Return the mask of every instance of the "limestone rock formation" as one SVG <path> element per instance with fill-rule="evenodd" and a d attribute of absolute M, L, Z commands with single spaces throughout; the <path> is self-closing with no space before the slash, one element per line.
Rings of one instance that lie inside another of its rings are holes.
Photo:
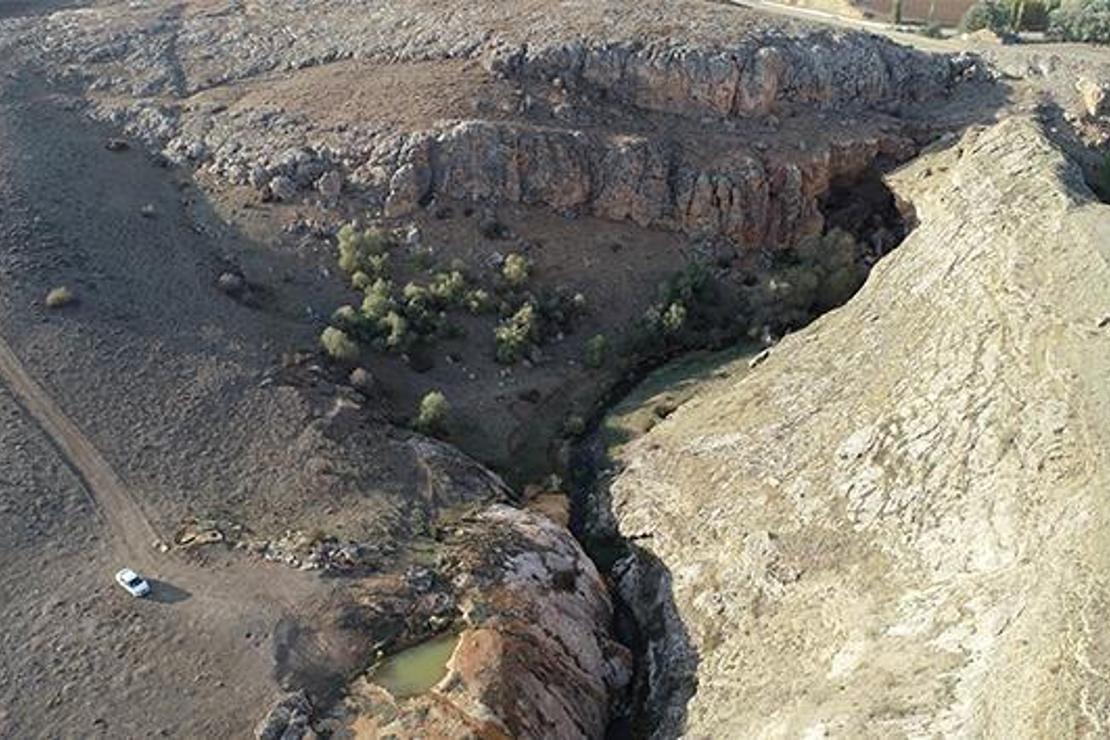
<path fill-rule="evenodd" d="M 892 177 L 892 185 L 920 223 L 901 248 L 878 265 L 863 290 L 850 303 L 786 339 L 740 380 L 686 404 L 631 447 L 611 488 L 615 521 L 643 554 L 623 567 L 622 592 L 649 626 L 659 736 L 705 737 L 1099 736 L 1110 728 L 1110 653 L 1102 632 L 1110 611 L 1107 485 L 1110 403 L 1106 388 L 1110 342 L 1110 208 L 1096 202 L 1073 166 L 1032 119 L 1012 118 L 987 130 L 975 130 Z"/>
<path fill-rule="evenodd" d="M 410 699 L 396 699 L 385 690 L 365 680 L 357 681 L 349 694 L 347 724 L 370 736 L 425 737 L 539 738 L 557 736 L 602 737 L 611 716 L 612 704 L 621 696 L 631 674 L 631 655 L 609 635 L 613 609 L 608 592 L 597 570 L 567 530 L 546 517 L 503 505 L 488 507 L 463 526 L 455 578 L 464 628 L 448 664 L 448 674 L 429 693 Z"/>
<path fill-rule="evenodd" d="M 385 211 L 391 215 L 405 214 L 439 193 L 453 198 L 547 206 L 562 211 L 581 211 L 612 220 L 630 220 L 640 225 L 684 232 L 694 236 L 725 236 L 741 244 L 779 246 L 821 231 L 822 223 L 817 201 L 834 179 L 858 177 L 880 156 L 903 161 L 915 152 L 914 142 L 901 135 L 881 134 L 840 142 L 826 141 L 810 150 L 785 157 L 764 157 L 757 152 L 734 154 L 708 167 L 694 163 L 678 143 L 626 136 L 600 137 L 573 130 L 557 130 L 484 121 L 468 121 L 436 134 L 425 132 L 387 141 L 371 156 L 374 167 L 393 172 Z"/>

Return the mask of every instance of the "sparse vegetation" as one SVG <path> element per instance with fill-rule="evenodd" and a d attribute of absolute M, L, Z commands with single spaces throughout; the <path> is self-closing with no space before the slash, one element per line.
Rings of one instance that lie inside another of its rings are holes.
<path fill-rule="evenodd" d="M 450 410 L 450 406 L 444 394 L 438 391 L 433 391 L 426 394 L 421 400 L 417 415 L 413 425 L 420 432 L 430 435 L 440 435 L 446 431 Z"/>
<path fill-rule="evenodd" d="M 45 305 L 49 308 L 55 309 L 69 305 L 75 302 L 76 298 L 73 292 L 67 286 L 59 286 L 49 291 L 45 299 Z"/>
<path fill-rule="evenodd" d="M 347 362 L 355 360 L 359 353 L 358 345 L 348 336 L 346 332 L 338 328 L 328 326 L 322 333 L 320 339 L 322 346 L 330 357 L 336 360 Z"/>

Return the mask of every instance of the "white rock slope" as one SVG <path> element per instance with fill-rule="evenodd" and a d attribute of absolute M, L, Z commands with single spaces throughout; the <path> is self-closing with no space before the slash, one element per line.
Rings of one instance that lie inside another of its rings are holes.
<path fill-rule="evenodd" d="M 1110 730 L 1110 496 L 1110 207 L 1096 202 L 1071 166 L 1030 119 L 1010 119 L 922 159 L 893 178 L 894 188 L 913 206 L 920 224 L 899 250 L 879 265 L 857 298 L 776 347 L 767 361 L 727 389 L 691 401 L 631 448 L 612 490 L 621 531 L 663 562 L 673 578 L 674 605 L 697 653 L 697 692 L 686 709 L 686 734 L 691 737 L 1105 736 Z M 681 640 L 656 643 L 657 654 L 683 665 Z M 683 712 L 675 708 L 661 734 L 675 733 Z"/>

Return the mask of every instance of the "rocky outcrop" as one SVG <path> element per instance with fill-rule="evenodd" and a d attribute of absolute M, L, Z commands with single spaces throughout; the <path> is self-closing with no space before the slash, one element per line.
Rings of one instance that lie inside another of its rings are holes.
<path fill-rule="evenodd" d="M 818 201 L 834 178 L 859 176 L 881 155 L 893 160 L 906 159 L 916 150 L 911 140 L 892 134 L 881 134 L 843 142 L 828 142 L 811 150 L 778 157 L 764 156 L 754 150 L 733 152 L 710 169 L 692 162 L 679 143 L 632 136 L 599 136 L 576 131 L 470 120 L 440 132 L 397 137 L 383 143 L 371 158 L 371 170 L 391 172 L 385 213 L 400 216 L 437 195 L 461 199 L 542 205 L 566 212 L 583 212 L 613 220 L 630 220 L 640 225 L 679 231 L 695 236 L 724 235 L 742 244 L 780 246 L 822 229 Z"/>
<path fill-rule="evenodd" d="M 764 115 L 780 109 L 811 105 L 867 105 L 904 99 L 920 100 L 946 92 L 954 79 L 954 69 L 947 57 L 925 54 L 869 35 L 823 31 L 796 38 L 771 37 L 709 47 L 684 44 L 645 45 L 636 43 L 591 45 L 582 41 L 496 50 L 487 62 L 492 70 L 509 76 L 558 81 L 576 91 L 603 95 L 623 104 L 690 117 L 703 115 L 734 116 Z"/>
<path fill-rule="evenodd" d="M 277 701 L 256 728 L 254 735 L 257 740 L 301 740 L 312 732 L 309 726 L 313 708 L 311 703 L 305 692 L 299 691 L 288 695 Z"/>
<path fill-rule="evenodd" d="M 351 687 L 345 723 L 370 736 L 411 737 L 601 737 L 631 675 L 629 651 L 611 638 L 612 604 L 601 576 L 567 530 L 543 516 L 501 505 L 490 507 L 462 525 L 456 537 L 452 582 L 457 588 L 463 630 L 447 666 L 447 675 L 429 693 L 410 699 L 397 699 L 364 678 Z"/>
<path fill-rule="evenodd" d="M 688 672 L 654 674 L 660 736 L 719 737 L 792 736 L 1101 736 L 1110 726 L 1110 654 L 1100 628 L 1109 616 L 1110 512 L 1107 502 L 1110 401 L 1105 389 L 1110 325 L 1110 208 L 1096 202 L 1079 175 L 1033 120 L 1012 118 L 917 161 L 892 179 L 893 188 L 914 208 L 919 225 L 898 250 L 877 265 L 864 289 L 846 305 L 782 341 L 754 369 L 737 369 L 738 379 L 683 406 L 626 451 L 610 491 L 620 532 L 642 548 L 642 562 L 625 563 L 620 589 L 641 614 L 678 617 L 652 634 L 652 661 Z M 656 589 L 643 589 L 643 576 L 654 564 Z"/>

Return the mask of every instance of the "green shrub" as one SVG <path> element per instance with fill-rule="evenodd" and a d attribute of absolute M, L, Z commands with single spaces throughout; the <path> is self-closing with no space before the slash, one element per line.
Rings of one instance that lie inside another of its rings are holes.
<path fill-rule="evenodd" d="M 1055 38 L 1070 41 L 1110 43 L 1110 0 L 1066 0 L 1063 4 L 1049 13 L 1048 34 Z"/>
<path fill-rule="evenodd" d="M 463 304 L 467 291 L 466 279 L 461 271 L 439 272 L 434 276 L 431 284 L 428 289 L 430 294 L 439 305 L 458 306 Z"/>
<path fill-rule="evenodd" d="M 361 306 L 361 312 L 365 319 L 376 324 L 380 322 L 389 312 L 396 309 L 396 303 L 392 295 L 392 282 L 384 279 L 379 278 L 366 288 Z"/>
<path fill-rule="evenodd" d="M 358 270 L 351 275 L 351 283 L 353 288 L 357 290 L 365 290 L 372 284 L 373 280 L 367 273 L 360 270 Z"/>
<path fill-rule="evenodd" d="M 502 276 L 510 287 L 517 288 L 521 288 L 528 282 L 531 272 L 531 265 L 528 259 L 516 253 L 511 253 L 505 259 L 501 269 Z"/>
<path fill-rule="evenodd" d="M 45 299 L 45 305 L 49 308 L 60 308 L 75 302 L 75 296 L 71 290 L 65 286 L 59 286 L 49 291 Z"/>
<path fill-rule="evenodd" d="M 491 295 L 483 289 L 477 288 L 467 292 L 464 299 L 464 305 L 469 312 L 475 315 L 483 314 L 491 312 L 495 307 L 495 302 Z"/>
<path fill-rule="evenodd" d="M 530 344 L 538 338 L 538 330 L 535 310 L 531 303 L 526 303 L 512 316 L 498 325 L 495 329 L 496 357 L 497 361 L 503 364 L 513 364 L 521 358 Z"/>
<path fill-rule="evenodd" d="M 359 230 L 350 223 L 339 229 L 338 236 L 339 267 L 351 275 L 360 271 L 370 275 L 378 275 L 384 267 L 386 254 L 393 243 L 387 233 L 379 229 Z"/>
<path fill-rule="evenodd" d="M 918 28 L 918 34 L 928 38 L 941 39 L 944 35 L 941 25 L 935 22 L 930 21 Z"/>
<path fill-rule="evenodd" d="M 959 28 L 962 32 L 973 32 L 984 29 L 989 29 L 997 33 L 1003 33 L 1009 30 L 1011 23 L 1011 13 L 1009 8 L 992 0 L 980 0 L 969 7 L 960 21 Z"/>
<path fill-rule="evenodd" d="M 342 305 L 332 314 L 332 323 L 336 326 L 344 330 L 349 330 L 355 328 L 360 322 L 360 314 L 352 305 Z"/>
<path fill-rule="evenodd" d="M 447 423 L 450 410 L 450 406 L 444 394 L 438 391 L 433 391 L 428 393 L 422 398 L 414 424 L 415 428 L 425 434 L 434 435 L 441 434 L 446 431 Z"/>
<path fill-rule="evenodd" d="M 359 353 L 358 345 L 341 329 L 328 326 L 322 333 L 320 339 L 322 345 L 329 356 L 335 360 L 344 361 L 352 361 L 356 359 Z"/>
<path fill-rule="evenodd" d="M 604 335 L 598 334 L 587 341 L 585 352 L 585 364 L 591 368 L 601 368 L 605 363 L 607 352 L 607 341 Z"/>
<path fill-rule="evenodd" d="M 386 348 L 399 350 L 405 348 L 409 342 L 408 322 L 406 318 L 395 311 L 389 311 L 381 321 L 381 325 L 385 339 Z"/>
<path fill-rule="evenodd" d="M 669 334 L 677 334 L 685 326 L 688 313 L 686 307 L 682 302 L 677 301 L 670 304 L 662 314 L 660 319 L 663 330 Z"/>

